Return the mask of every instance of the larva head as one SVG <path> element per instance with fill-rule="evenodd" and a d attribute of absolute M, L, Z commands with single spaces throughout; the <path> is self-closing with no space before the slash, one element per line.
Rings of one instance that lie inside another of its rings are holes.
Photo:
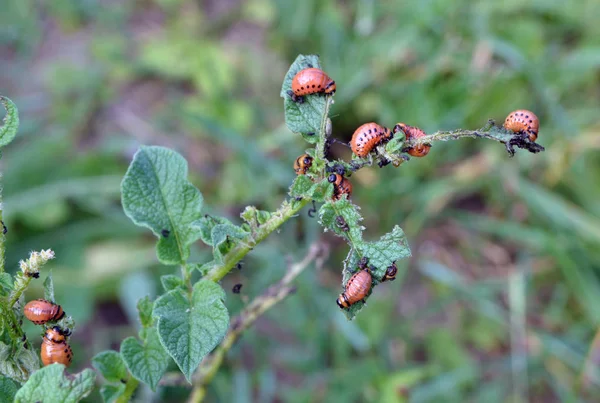
<path fill-rule="evenodd" d="M 343 176 L 339 174 L 335 173 L 333 173 L 329 175 L 328 180 L 329 182 L 334 184 L 334 187 L 336 187 L 340 185 L 343 179 Z"/>
<path fill-rule="evenodd" d="M 61 343 L 65 341 L 65 336 L 61 328 L 57 326 L 52 327 L 54 328 L 50 328 L 46 330 L 45 337 L 48 340 L 53 343 Z"/>
<path fill-rule="evenodd" d="M 303 154 L 296 159 L 294 163 L 294 169 L 297 175 L 303 175 L 307 173 L 308 169 L 312 166 L 313 158 L 307 154 Z"/>
<path fill-rule="evenodd" d="M 347 308 L 350 306 L 344 292 L 341 294 L 340 294 L 337 300 L 336 299 L 337 305 L 342 309 Z"/>
<path fill-rule="evenodd" d="M 392 264 L 392 265 L 388 267 L 384 276 L 382 280 L 381 279 L 382 282 L 387 281 L 391 281 L 395 280 L 397 272 L 397 268 L 395 264 Z"/>

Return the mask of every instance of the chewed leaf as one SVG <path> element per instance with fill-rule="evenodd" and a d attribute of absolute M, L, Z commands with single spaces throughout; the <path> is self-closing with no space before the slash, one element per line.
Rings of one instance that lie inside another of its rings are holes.
<path fill-rule="evenodd" d="M 201 234 L 201 239 L 204 243 L 208 245 L 213 246 L 212 233 L 213 228 L 217 225 L 221 224 L 234 225 L 231 221 L 226 218 L 218 216 L 213 216 L 207 214 L 197 221 L 195 225 L 199 227 Z"/>
<path fill-rule="evenodd" d="M 397 261 L 411 256 L 411 252 L 403 230 L 399 226 L 395 226 L 391 232 L 382 236 L 379 241 L 364 243 L 362 252 L 369 260 L 369 266 L 374 266 L 373 274 L 375 278 L 380 279 L 384 276 L 387 268 Z"/>
<path fill-rule="evenodd" d="M 304 175 L 298 175 L 290 187 L 289 194 L 292 197 L 297 197 L 302 196 L 308 194 L 310 189 L 312 188 L 314 184 L 308 176 Z"/>
<path fill-rule="evenodd" d="M 181 155 L 167 148 L 154 147 L 142 147 L 135 155 L 123 180 L 121 188 L 122 194 L 122 205 L 127 216 L 137 225 L 150 228 L 159 240 L 157 246 L 157 256 L 163 264 L 179 264 L 188 259 L 190 251 L 190 244 L 201 237 L 201 228 L 194 223 L 200 219 L 203 200 L 201 193 L 187 179 L 188 171 L 187 162 Z"/>
<path fill-rule="evenodd" d="M 306 141 L 312 144 L 317 142 L 321 124 L 326 107 L 327 98 L 321 94 L 308 95 L 304 97 L 304 102 L 300 103 L 292 100 L 288 92 L 291 91 L 291 86 L 294 76 L 301 70 L 312 67 L 320 68 L 319 58 L 315 55 L 299 55 L 289 69 L 284 79 L 280 95 L 284 98 L 285 121 L 289 129 L 294 132 L 301 133 Z"/>
<path fill-rule="evenodd" d="M 333 191 L 333 184 L 327 181 L 328 180 L 323 180 L 323 181 L 315 183 L 311 189 L 310 188 L 309 194 L 314 201 L 318 202 L 324 202 L 332 199 Z"/>
<path fill-rule="evenodd" d="M 362 227 L 359 222 L 363 220 L 358 211 L 358 207 L 346 199 L 343 199 L 335 202 L 329 201 L 324 204 L 319 211 L 319 217 L 321 225 L 327 229 L 331 230 L 337 235 L 352 242 L 352 244 L 357 245 L 362 243 Z"/>
<path fill-rule="evenodd" d="M 359 269 L 359 262 L 363 257 L 367 257 L 373 280 L 373 284 L 371 289 L 364 300 L 367 300 L 374 288 L 380 284 L 381 280 L 384 276 L 388 267 L 400 260 L 411 256 L 411 252 L 403 231 L 399 226 L 395 226 L 390 233 L 385 234 L 378 241 L 372 242 L 365 242 L 359 245 L 357 249 L 352 248 L 349 253 L 344 263 L 343 278 L 342 284 L 344 288 L 349 279 Z M 364 304 L 361 300 L 343 311 L 350 321 L 361 310 Z"/>
<path fill-rule="evenodd" d="M 221 224 L 214 226 L 211 235 L 213 243 L 213 255 L 216 262 L 222 262 L 223 255 L 236 245 L 238 241 L 244 238 L 248 233 L 241 228 L 232 224 Z"/>

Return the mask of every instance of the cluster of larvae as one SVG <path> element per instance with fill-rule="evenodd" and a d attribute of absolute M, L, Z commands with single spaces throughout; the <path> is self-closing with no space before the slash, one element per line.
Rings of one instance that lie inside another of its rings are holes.
<path fill-rule="evenodd" d="M 67 341 L 67 337 L 72 333 L 67 329 L 62 329 L 58 326 L 54 326 L 46 329 L 41 346 L 41 357 L 43 365 L 46 366 L 55 363 L 60 363 L 67 367 L 71 364 L 73 355 L 71 348 Z M 43 325 L 50 321 L 55 322 L 63 318 L 65 313 L 61 306 L 46 300 L 41 299 L 37 299 L 26 304 L 24 308 L 24 314 L 27 319 L 38 325 Z"/>

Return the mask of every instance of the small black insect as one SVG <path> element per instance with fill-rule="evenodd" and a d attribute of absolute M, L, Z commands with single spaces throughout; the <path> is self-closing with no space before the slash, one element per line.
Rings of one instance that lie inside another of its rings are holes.
<path fill-rule="evenodd" d="M 6 226 L 2 220 L 3 234 L 5 234 L 9 231 L 8 230 Z"/>
<path fill-rule="evenodd" d="M 168 238 L 170 234 L 170 231 L 166 229 L 164 229 L 161 231 L 161 235 L 165 238 Z"/>
<path fill-rule="evenodd" d="M 389 165 L 391 162 L 392 161 L 386 158 L 383 157 L 379 160 L 378 165 L 381 169 L 382 168 L 385 166 Z"/>
<path fill-rule="evenodd" d="M 346 221 L 343 216 L 340 215 L 336 217 L 335 222 L 336 220 L 336 224 L 342 231 L 346 232 L 349 231 L 349 227 Z"/>
<path fill-rule="evenodd" d="M 236 284 L 235 284 L 232 289 L 232 292 L 236 294 L 239 294 L 241 289 L 243 285 L 240 283 Z"/>

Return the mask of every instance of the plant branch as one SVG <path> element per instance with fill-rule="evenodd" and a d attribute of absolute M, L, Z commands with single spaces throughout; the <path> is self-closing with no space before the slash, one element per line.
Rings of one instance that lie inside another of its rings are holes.
<path fill-rule="evenodd" d="M 527 135 L 519 133 L 515 133 L 495 124 L 494 120 L 490 119 L 485 126 L 477 130 L 472 130 L 460 129 L 445 131 L 440 131 L 418 138 L 409 139 L 404 142 L 402 150 L 391 154 L 393 160 L 399 165 L 410 157 L 402 153 L 407 151 L 411 148 L 421 145 L 430 145 L 436 141 L 442 141 L 457 140 L 468 137 L 475 138 L 490 139 L 504 144 L 510 156 L 515 154 L 515 147 L 527 150 L 533 153 L 537 153 L 545 150 L 544 147 L 530 140 Z M 351 163 L 336 162 L 336 164 L 346 165 L 354 172 L 366 166 L 372 166 L 374 162 L 379 159 L 370 155 L 365 158 L 354 158 Z M 384 154 L 385 145 L 381 145 L 377 149 Z"/>
<path fill-rule="evenodd" d="M 333 97 L 328 95 L 320 126 L 319 140 L 318 141 L 315 148 L 316 155 L 314 156 L 319 160 L 326 160 L 326 155 L 327 141 L 330 134 L 327 129 L 329 112 L 331 104 L 333 103 Z"/>
<path fill-rule="evenodd" d="M 238 262 L 258 244 L 262 241 L 285 222 L 299 212 L 311 199 L 305 198 L 298 201 L 294 199 L 284 201 L 279 209 L 273 213 L 267 221 L 245 237 L 239 241 L 237 245 L 223 256 L 223 263 L 214 265 L 208 271 L 205 278 L 216 282 L 220 280 L 230 271 L 235 267 Z"/>
<path fill-rule="evenodd" d="M 139 384 L 138 380 L 132 376 L 130 376 L 125 385 L 125 390 L 123 394 L 119 396 L 119 397 L 116 401 L 116 403 L 126 403 L 130 401 L 133 394 L 136 390 Z"/>
<path fill-rule="evenodd" d="M 252 325 L 256 320 L 260 316 L 273 306 L 295 291 L 295 287 L 290 286 L 291 282 L 314 261 L 321 262 L 324 260 L 324 249 L 322 244 L 318 242 L 311 245 L 308 253 L 302 261 L 290 265 L 289 269 L 280 281 L 270 286 L 265 293 L 254 299 L 239 315 L 232 319 L 229 329 L 224 339 L 217 349 L 204 359 L 193 377 L 193 382 L 194 388 L 190 397 L 189 402 L 193 402 L 197 403 L 203 401 L 206 391 L 206 387 L 210 382 L 217 372 L 223 361 L 226 353 L 229 351 L 245 329 Z"/>
<path fill-rule="evenodd" d="M 510 155 L 514 155 L 514 147 L 525 149 L 533 153 L 544 151 L 544 147 L 532 141 L 525 135 L 519 133 L 515 133 L 496 125 L 494 121 L 490 119 L 485 126 L 478 130 L 471 130 L 459 129 L 447 131 L 441 131 L 415 139 L 411 139 L 405 142 L 405 148 L 411 148 L 420 145 L 429 145 L 435 141 L 441 141 L 456 140 L 467 137 L 476 138 L 484 138 L 504 143 Z"/>

